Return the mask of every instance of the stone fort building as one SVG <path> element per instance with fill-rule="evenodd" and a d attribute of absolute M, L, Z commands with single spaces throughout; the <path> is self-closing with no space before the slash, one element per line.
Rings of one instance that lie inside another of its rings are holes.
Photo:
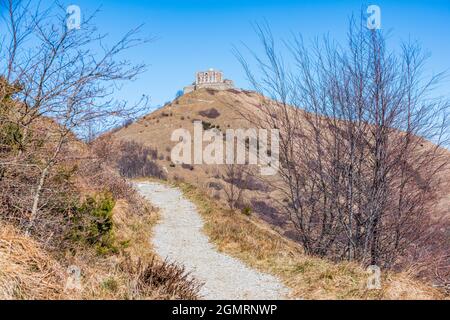
<path fill-rule="evenodd" d="M 195 82 L 191 85 L 184 88 L 184 94 L 203 88 L 209 88 L 219 90 L 225 90 L 234 88 L 234 84 L 232 80 L 224 79 L 223 76 L 223 72 L 212 69 L 210 69 L 206 71 L 197 72 Z"/>

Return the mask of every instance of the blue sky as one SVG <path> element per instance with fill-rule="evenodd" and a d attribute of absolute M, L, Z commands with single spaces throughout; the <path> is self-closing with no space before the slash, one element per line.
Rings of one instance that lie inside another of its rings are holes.
<path fill-rule="evenodd" d="M 307 39 L 327 33 L 339 41 L 345 41 L 349 16 L 353 13 L 358 13 L 363 6 L 375 4 L 381 8 L 383 29 L 391 30 L 390 43 L 396 45 L 402 39 L 412 38 L 420 41 L 424 47 L 432 54 L 429 64 L 429 72 L 436 72 L 450 69 L 450 0 L 406 1 L 394 0 L 386 1 L 376 0 L 371 2 L 350 0 L 342 1 L 318 0 L 314 1 L 270 0 L 265 1 L 209 0 L 184 1 L 168 0 L 139 0 L 74 0 L 68 3 L 80 6 L 82 13 L 86 14 L 101 6 L 101 11 L 95 20 L 101 32 L 109 33 L 112 40 L 139 24 L 144 23 L 144 34 L 156 36 L 159 40 L 128 52 L 132 61 L 148 63 L 148 71 L 136 81 L 126 86 L 118 93 L 118 97 L 132 101 L 143 94 L 151 95 L 151 104 L 155 106 L 173 99 L 176 92 L 192 82 L 196 71 L 207 69 L 211 67 L 223 70 L 226 78 L 233 79 L 238 87 L 249 87 L 243 71 L 232 52 L 232 46 L 243 43 L 253 48 L 258 44 L 252 27 L 252 23 L 268 20 L 276 38 L 287 38 L 291 32 L 300 32 Z M 450 93 L 450 83 L 439 92 Z"/>

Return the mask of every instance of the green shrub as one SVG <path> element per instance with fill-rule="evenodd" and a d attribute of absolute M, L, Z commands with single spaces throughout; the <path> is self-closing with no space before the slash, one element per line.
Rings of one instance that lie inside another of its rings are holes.
<path fill-rule="evenodd" d="M 115 244 L 114 225 L 112 216 L 115 203 L 115 201 L 110 193 L 106 193 L 93 197 L 91 196 L 86 198 L 84 202 L 77 208 L 73 220 L 75 227 L 72 237 L 74 240 L 94 246 L 99 254 L 104 255 L 117 252 L 118 248 Z"/>
<path fill-rule="evenodd" d="M 13 123 L 6 123 L 0 126 L 0 145 L 7 146 L 13 150 L 18 150 L 22 149 L 22 147 L 21 143 L 23 138 L 23 134 L 19 126 Z"/>
<path fill-rule="evenodd" d="M 113 278 L 109 278 L 105 280 L 104 280 L 102 284 L 102 287 L 111 292 L 117 292 L 119 287 L 119 284 L 117 280 Z"/>
<path fill-rule="evenodd" d="M 252 209 L 249 207 L 245 207 L 241 210 L 242 214 L 243 214 L 247 216 L 250 216 L 252 212 Z"/>

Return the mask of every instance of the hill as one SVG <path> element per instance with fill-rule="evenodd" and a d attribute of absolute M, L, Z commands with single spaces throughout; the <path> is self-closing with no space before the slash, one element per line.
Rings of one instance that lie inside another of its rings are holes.
<path fill-rule="evenodd" d="M 120 141 L 136 142 L 151 148 L 154 152 L 152 159 L 168 179 L 177 183 L 185 182 L 202 191 L 204 195 L 216 202 L 219 207 L 224 209 L 228 207 L 227 196 L 235 183 L 227 175 L 227 166 L 201 165 L 181 165 L 172 163 L 170 156 L 172 148 L 178 143 L 171 141 L 171 135 L 174 130 L 184 128 L 193 133 L 193 121 L 201 121 L 204 129 L 216 128 L 223 132 L 228 129 L 245 129 L 253 127 L 248 115 L 260 113 L 259 105 L 262 97 L 254 92 L 235 90 L 226 90 L 218 91 L 210 89 L 201 89 L 182 96 L 170 103 L 133 123 L 115 131 L 112 136 Z M 297 236 L 294 226 L 285 215 L 279 214 L 273 201 L 283 201 L 276 189 L 270 187 L 277 183 L 279 176 L 270 177 L 271 183 L 267 184 L 255 175 L 244 187 L 242 202 L 235 209 L 239 209 L 246 213 L 254 213 L 259 223 L 266 224 L 269 229 L 273 230 L 287 238 L 295 241 Z M 431 214 L 436 224 L 433 228 L 439 229 L 441 235 L 445 236 L 449 221 L 450 213 L 449 199 L 450 185 L 450 172 L 441 175 L 442 183 L 438 192 L 437 204 Z M 424 280 L 433 282 L 432 275 L 434 268 L 420 259 L 430 259 L 421 251 L 420 255 L 408 257 L 408 268 Z M 424 141 L 424 148 L 431 147 L 430 143 Z M 443 265 L 448 264 L 444 258 Z M 216 233 L 214 238 L 220 237 Z M 444 240 L 437 240 L 442 244 Z M 449 154 L 443 151 L 449 158 Z"/>
<path fill-rule="evenodd" d="M 183 127 L 192 133 L 194 128 L 193 121 L 202 121 L 204 129 L 216 128 L 222 131 L 229 129 L 246 129 L 254 127 L 243 115 L 261 112 L 258 107 L 262 97 L 257 93 L 249 91 L 241 91 L 232 89 L 219 91 L 210 89 L 202 89 L 183 95 L 161 108 L 143 117 L 134 123 L 119 129 L 112 134 L 114 138 L 124 141 L 132 141 L 143 144 L 154 149 L 157 154 L 155 161 L 168 175 L 169 179 L 183 181 L 209 190 L 210 195 L 225 202 L 224 195 L 220 190 L 223 186 L 228 184 L 223 178 L 223 166 L 199 165 L 192 166 L 186 165 L 175 165 L 170 158 L 172 149 L 178 142 L 171 141 L 172 131 Z M 441 196 L 434 214 L 439 217 L 450 216 L 450 171 L 442 176 L 442 185 Z M 254 203 L 258 203 L 268 196 L 276 196 L 255 180 L 247 191 L 247 198 L 252 198 Z M 273 215 L 267 205 L 256 206 L 255 211 L 265 220 L 276 225 L 283 224 L 279 217 Z M 265 193 L 262 198 L 260 192 Z"/>
<path fill-rule="evenodd" d="M 232 89 L 221 91 L 210 89 L 201 89 L 184 95 L 152 113 L 113 133 L 115 138 L 127 141 L 134 141 L 155 148 L 158 153 L 158 162 L 167 168 L 171 177 L 177 176 L 190 181 L 198 181 L 201 185 L 213 176 L 209 166 L 200 165 L 194 173 L 179 167 L 170 167 L 171 162 L 170 157 L 172 148 L 177 144 L 171 141 L 172 132 L 179 128 L 185 128 L 193 133 L 194 121 L 202 121 L 204 129 L 215 128 L 223 130 L 240 128 L 244 129 L 252 127 L 250 123 L 241 117 L 240 112 L 258 112 L 259 95 L 248 91 L 240 91 Z"/>
<path fill-rule="evenodd" d="M 250 114 L 259 112 L 258 106 L 261 96 L 254 92 L 231 89 L 227 90 L 200 89 L 184 95 L 163 107 L 131 124 L 112 133 L 114 138 L 123 141 L 133 141 L 152 148 L 156 152 L 155 161 L 171 180 L 191 183 L 196 186 L 209 190 L 209 195 L 219 201 L 226 207 L 227 203 L 225 191 L 231 187 L 225 165 L 184 165 L 174 164 L 171 159 L 171 150 L 178 142 L 171 141 L 172 132 L 177 129 L 183 128 L 193 133 L 195 121 L 201 121 L 203 130 L 214 128 L 224 132 L 228 129 L 247 129 L 255 127 L 241 115 L 245 113 Z M 246 187 L 246 203 L 238 204 L 242 207 L 249 206 L 261 208 L 255 210 L 263 218 L 274 225 L 282 225 L 286 222 L 284 218 L 274 214 L 271 207 L 263 201 L 276 190 L 270 190 L 255 176 Z M 257 166 L 249 166 L 253 170 L 257 170 Z"/>

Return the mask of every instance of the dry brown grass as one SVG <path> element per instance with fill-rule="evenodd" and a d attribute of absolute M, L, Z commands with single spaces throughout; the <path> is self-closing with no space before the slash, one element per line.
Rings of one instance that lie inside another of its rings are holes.
<path fill-rule="evenodd" d="M 17 229 L 8 225 L 0 224 L 0 299 L 42 299 L 46 300 L 67 299 L 128 299 L 197 299 L 199 284 L 186 273 L 183 268 L 175 264 L 160 260 L 154 255 L 150 240 L 152 229 L 158 218 L 157 212 L 150 206 L 141 208 L 140 212 L 133 212 L 132 206 L 124 200 L 118 200 L 113 212 L 116 240 L 121 246 L 120 253 L 111 255 L 99 255 L 94 248 L 82 245 L 65 253 L 57 252 L 48 253 L 37 241 L 22 235 Z M 74 266 L 81 271 L 80 289 L 66 289 L 66 283 L 70 276 L 67 271 L 69 266 Z"/>
<path fill-rule="evenodd" d="M 298 245 L 282 237 L 256 218 L 225 210 L 209 199 L 205 193 L 188 184 L 180 183 L 178 185 L 187 197 L 195 203 L 205 221 L 205 232 L 220 251 L 240 259 L 252 267 L 279 277 L 286 285 L 292 289 L 292 298 L 317 299 L 443 299 L 444 297 L 439 291 L 424 284 L 414 280 L 406 274 L 387 272 L 382 274 L 382 290 L 368 290 L 366 286 L 368 275 L 361 266 L 351 263 L 335 263 L 327 260 L 304 255 Z"/>
<path fill-rule="evenodd" d="M 144 210 L 144 214 L 131 211 L 132 206 L 125 201 L 121 200 L 115 206 L 113 215 L 115 226 L 116 241 L 124 247 L 119 254 L 101 258 L 91 250 L 83 251 L 72 257 L 72 263 L 80 268 L 84 275 L 82 299 L 148 299 L 152 300 L 181 299 L 196 299 L 196 282 L 185 281 L 188 276 L 181 267 L 161 261 L 155 256 L 150 240 L 152 233 L 152 229 L 159 218 L 155 209 L 149 206 Z"/>
<path fill-rule="evenodd" d="M 33 170 L 25 170 L 26 166 L 18 166 L 1 172 L 0 227 L 0 299 L 192 299 L 196 298 L 197 283 L 189 280 L 182 267 L 155 259 L 149 240 L 158 212 L 142 198 L 123 177 L 89 146 L 76 139 L 74 135 L 65 143 L 57 163 L 48 174 L 41 197 L 39 213 L 28 236 L 24 235 L 30 220 L 29 213 L 32 203 L 32 198 L 40 173 L 33 165 L 45 161 L 55 147 L 53 130 L 57 129 L 56 122 L 43 117 L 38 119 L 32 129 L 36 142 L 26 148 L 28 153 L 23 156 L 25 165 L 32 163 Z M 98 222 L 108 224 L 107 243 L 103 244 L 101 237 L 91 240 L 82 232 L 78 232 L 86 220 L 88 229 Z M 101 195 L 108 195 L 107 217 L 94 217 L 96 208 L 83 207 L 87 199 L 95 199 Z M 2 160 L 17 157 L 8 148 L 0 151 Z M 73 279 L 77 285 L 72 289 L 67 289 L 67 283 Z M 111 222 L 111 206 L 115 203 Z M 44 142 L 40 140 L 48 136 Z"/>
<path fill-rule="evenodd" d="M 64 268 L 53 258 L 44 251 L 37 242 L 30 238 L 20 234 L 14 227 L 0 223 L 0 300 L 13 299 L 61 299 L 66 297 L 63 291 L 65 273 Z"/>
<path fill-rule="evenodd" d="M 181 266 L 174 262 L 162 261 L 154 255 L 151 261 L 143 263 L 139 260 L 137 264 L 128 264 L 126 270 L 133 275 L 133 299 L 142 299 L 142 298 L 163 300 L 194 300 L 198 299 L 199 294 L 202 284 L 194 278 L 186 270 L 184 266 Z"/>

